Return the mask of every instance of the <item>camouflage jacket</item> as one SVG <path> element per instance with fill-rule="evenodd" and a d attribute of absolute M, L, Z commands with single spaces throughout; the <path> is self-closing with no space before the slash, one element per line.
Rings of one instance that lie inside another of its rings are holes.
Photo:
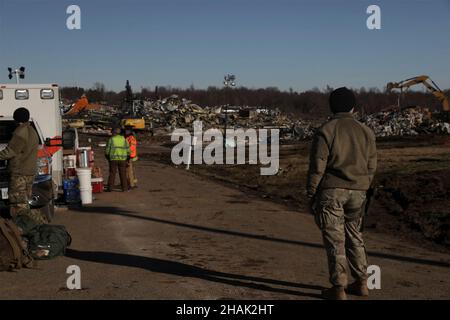
<path fill-rule="evenodd" d="M 29 122 L 21 124 L 16 128 L 8 145 L 4 150 L 0 151 L 0 160 L 9 160 L 9 170 L 11 174 L 24 175 L 35 175 L 37 168 L 37 154 L 39 142 L 39 138 L 35 130 Z"/>
<path fill-rule="evenodd" d="M 315 136 L 312 144 L 307 182 L 307 195 L 313 197 L 318 189 L 337 188 L 356 190 L 368 190 L 376 170 L 377 164 L 377 157 L 375 136 L 372 130 L 355 119 L 351 113 L 336 113 L 332 119 L 319 128 Z"/>

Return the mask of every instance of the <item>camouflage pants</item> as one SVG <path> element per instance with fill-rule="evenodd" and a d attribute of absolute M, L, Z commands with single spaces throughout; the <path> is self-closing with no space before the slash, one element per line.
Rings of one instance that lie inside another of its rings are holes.
<path fill-rule="evenodd" d="M 352 277 L 358 280 L 363 280 L 367 279 L 367 260 L 366 251 L 361 230 L 362 220 L 364 214 L 362 209 L 366 196 L 366 192 L 353 190 L 341 189 L 324 189 L 319 192 L 314 206 L 316 224 L 321 228 L 325 248 L 327 253 L 330 281 L 334 286 L 345 286 L 348 284 L 347 269 L 348 264 Z"/>
<path fill-rule="evenodd" d="M 10 215 L 14 218 L 19 215 L 27 215 L 33 219 L 39 224 L 46 223 L 46 219 L 42 216 L 39 209 L 31 209 L 29 204 L 29 200 L 32 195 L 32 188 L 35 176 L 31 176 L 11 175 L 9 187 L 8 191 L 8 195 L 10 207 Z"/>

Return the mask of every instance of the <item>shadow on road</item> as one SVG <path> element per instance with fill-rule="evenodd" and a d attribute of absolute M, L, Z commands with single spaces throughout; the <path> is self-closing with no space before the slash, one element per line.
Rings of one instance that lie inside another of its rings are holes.
<path fill-rule="evenodd" d="M 71 210 L 88 213 L 101 214 L 107 214 L 118 215 L 126 217 L 145 220 L 160 223 L 202 231 L 229 235 L 261 240 L 308 247 L 315 248 L 323 248 L 323 245 L 315 243 L 311 243 L 302 241 L 285 239 L 252 234 L 235 231 L 226 230 L 194 225 L 147 216 L 136 215 L 135 212 L 126 210 L 116 207 L 107 207 L 103 206 L 99 207 L 95 206 L 88 206 L 86 207 L 71 208 Z M 439 261 L 389 254 L 385 253 L 368 251 L 368 255 L 374 257 L 391 260 L 441 267 L 450 268 L 450 263 L 443 261 Z"/>
<path fill-rule="evenodd" d="M 265 291 L 305 297 L 321 298 L 320 294 L 300 292 L 296 290 L 272 287 L 267 285 L 268 284 L 313 290 L 320 290 L 324 288 L 319 286 L 287 282 L 278 280 L 255 277 L 219 272 L 198 267 L 182 263 L 159 259 L 134 255 L 108 252 L 90 252 L 67 249 L 65 256 L 74 259 L 92 262 L 121 266 L 140 268 L 153 272 L 200 279 L 230 285 Z"/>

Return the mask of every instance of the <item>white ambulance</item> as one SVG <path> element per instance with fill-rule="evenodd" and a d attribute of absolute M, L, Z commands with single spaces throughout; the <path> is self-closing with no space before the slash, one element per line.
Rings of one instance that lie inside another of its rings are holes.
<path fill-rule="evenodd" d="M 57 84 L 0 84 L 0 118 L 12 117 L 14 112 L 17 108 L 24 107 L 30 111 L 30 116 L 41 132 L 44 140 L 43 146 L 46 153 L 52 156 L 51 166 L 53 182 L 58 188 L 62 186 L 63 163 L 62 136 L 62 119 L 59 104 L 59 88 Z"/>

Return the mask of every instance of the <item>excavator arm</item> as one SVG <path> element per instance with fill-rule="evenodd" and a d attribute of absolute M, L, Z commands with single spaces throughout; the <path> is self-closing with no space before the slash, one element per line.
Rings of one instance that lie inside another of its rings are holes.
<path fill-rule="evenodd" d="M 66 112 L 65 115 L 75 115 L 79 113 L 85 109 L 89 104 L 89 102 L 86 96 L 84 94 L 80 99 L 76 101 L 69 111 Z"/>
<path fill-rule="evenodd" d="M 433 80 L 427 76 L 424 75 L 416 77 L 410 78 L 397 83 L 398 82 L 391 82 L 387 84 L 388 91 L 395 89 L 399 89 L 402 91 L 411 87 L 418 84 L 423 84 L 442 104 L 443 111 L 450 111 L 449 101 L 447 97 Z"/>
<path fill-rule="evenodd" d="M 436 86 L 434 87 L 429 83 L 426 81 L 423 82 L 423 83 L 431 92 L 442 104 L 443 108 L 443 111 L 448 111 L 450 110 L 449 101 L 445 94 L 440 90 L 434 82 L 430 79 L 430 81 Z"/>

